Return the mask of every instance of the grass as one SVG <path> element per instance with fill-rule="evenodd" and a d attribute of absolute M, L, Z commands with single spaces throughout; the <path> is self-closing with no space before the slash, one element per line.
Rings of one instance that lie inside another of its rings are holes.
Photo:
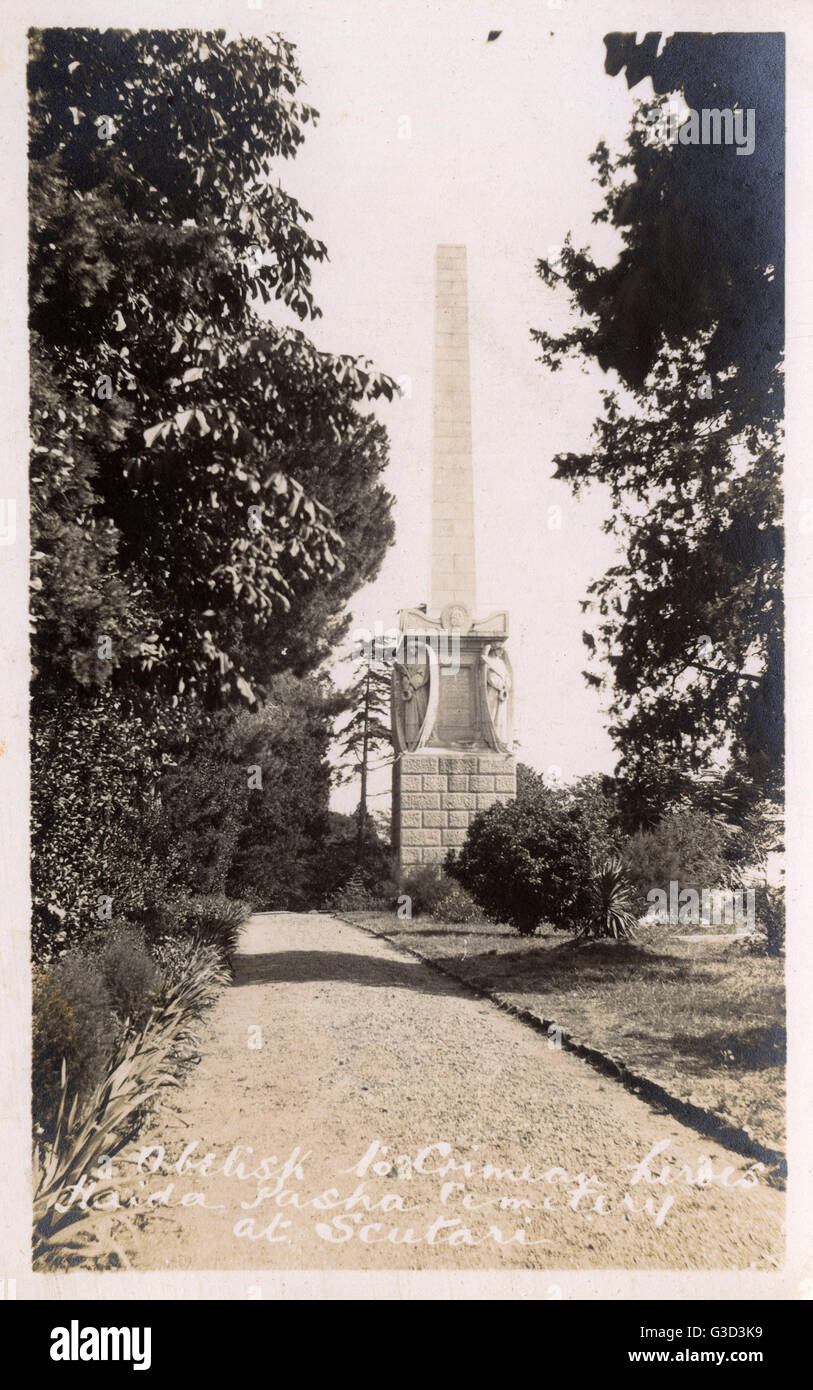
<path fill-rule="evenodd" d="M 485 923 L 452 927 L 422 916 L 410 921 L 388 914 L 347 914 L 479 987 L 506 995 L 512 1002 L 557 1022 L 563 1029 L 665 1086 L 673 1094 L 726 1116 L 769 1147 L 784 1148 L 785 1096 L 784 961 L 746 952 L 740 944 L 680 942 L 665 928 L 640 928 L 634 941 L 577 942 L 571 936 L 544 929 L 534 937 L 522 938 L 509 928 Z"/>

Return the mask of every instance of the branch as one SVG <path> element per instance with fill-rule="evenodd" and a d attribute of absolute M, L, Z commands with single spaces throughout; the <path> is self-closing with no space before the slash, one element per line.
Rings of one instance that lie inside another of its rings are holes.
<path fill-rule="evenodd" d="M 714 676 L 727 676 L 739 681 L 746 682 L 761 683 L 763 677 L 736 673 L 732 671 L 720 670 L 710 667 L 698 662 L 687 662 L 682 669 L 684 670 L 692 668 Z"/>

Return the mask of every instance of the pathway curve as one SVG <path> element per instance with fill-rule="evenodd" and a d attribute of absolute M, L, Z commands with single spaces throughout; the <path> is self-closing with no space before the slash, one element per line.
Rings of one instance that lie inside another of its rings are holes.
<path fill-rule="evenodd" d="M 128 1153 L 131 1174 L 140 1155 L 142 1174 L 120 1188 L 153 1205 L 127 1244 L 134 1269 L 349 1268 L 776 1268 L 782 1259 L 783 1196 L 749 1172 L 751 1164 L 663 1115 L 457 983 L 350 924 L 317 914 L 264 914 L 250 920 L 235 962 L 235 980 L 203 1023 L 203 1057 L 166 1112 Z M 645 1169 L 635 1169 L 659 1145 L 660 1153 Z"/>

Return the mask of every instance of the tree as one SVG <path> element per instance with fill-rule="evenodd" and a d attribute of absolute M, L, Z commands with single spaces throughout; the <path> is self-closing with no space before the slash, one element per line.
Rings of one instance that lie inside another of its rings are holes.
<path fill-rule="evenodd" d="M 356 864 L 361 865 L 364 858 L 365 838 L 369 817 L 367 799 L 368 774 L 372 758 L 391 748 L 390 711 L 391 667 L 383 661 L 363 657 L 358 661 L 359 673 L 346 695 L 351 717 L 342 728 L 339 740 L 340 757 L 350 764 L 350 775 L 358 775 L 360 780 L 360 796 L 357 814 L 356 847 Z"/>
<path fill-rule="evenodd" d="M 256 877 L 276 852 L 278 879 L 298 893 L 289 857 L 313 846 L 312 825 L 325 823 L 328 772 L 295 780 L 292 770 L 308 751 L 290 737 L 274 762 L 274 780 L 315 798 L 308 813 L 301 804 L 266 808 L 264 859 L 243 835 L 241 778 L 222 756 L 222 711 L 254 710 L 261 724 L 280 706 L 280 683 L 312 672 L 343 628 L 339 615 L 355 587 L 374 578 L 392 536 L 391 499 L 380 481 L 388 453 L 384 426 L 366 413 L 374 399 L 393 397 L 394 383 L 362 359 L 319 352 L 293 320 L 317 317 L 311 271 L 328 253 L 308 228 L 312 217 L 281 187 L 280 166 L 294 156 L 318 114 L 300 99 L 294 48 L 281 37 L 225 39 L 224 32 L 33 30 L 29 67 L 32 591 L 34 888 L 37 941 L 86 929 L 100 894 L 136 916 L 176 890 Z M 310 732 L 317 764 L 335 712 L 323 691 L 313 720 L 304 694 L 302 739 Z M 206 837 L 205 864 L 196 854 L 184 809 Z M 168 816 L 180 833 L 165 835 Z"/>
<path fill-rule="evenodd" d="M 358 402 L 393 394 L 395 384 L 358 360 L 318 352 L 301 331 L 264 320 L 256 308 L 276 298 L 302 319 L 319 314 L 311 290 L 311 265 L 324 259 L 327 249 L 307 231 L 310 217 L 280 185 L 276 164 L 294 155 L 317 113 L 296 97 L 300 78 L 292 46 L 281 38 L 225 40 L 223 32 L 45 30 L 32 37 L 30 135 L 34 614 L 43 636 L 35 639 L 36 669 L 99 686 L 109 679 L 150 699 L 195 697 L 212 707 L 228 699 L 255 699 L 269 670 L 269 649 L 284 652 L 285 614 L 307 615 L 315 589 L 337 588 L 328 612 L 340 609 L 351 586 L 375 573 L 391 535 L 388 498 L 377 478 L 386 461 L 383 429 L 358 413 Z M 346 530 L 358 552 L 343 579 L 345 542 L 319 493 L 337 495 L 352 478 L 351 507 L 372 513 L 369 529 L 345 513 Z M 110 657 L 97 657 L 98 637 L 110 637 Z M 307 489 L 294 470 L 309 457 Z M 78 576 L 65 590 L 62 575 Z"/>
<path fill-rule="evenodd" d="M 320 861 L 329 831 L 329 799 L 332 776 L 329 754 L 333 724 L 342 700 L 326 677 L 296 677 L 289 672 L 272 677 L 267 701 L 259 711 L 244 711 L 225 729 L 224 744 L 230 763 L 239 767 L 242 791 L 241 823 L 226 884 L 228 891 L 240 897 L 250 897 L 261 908 L 309 908 L 320 901 Z"/>
<path fill-rule="evenodd" d="M 593 220 L 613 224 L 624 243 L 615 265 L 603 267 L 569 238 L 557 266 L 540 260 L 538 271 L 548 285 L 563 283 L 579 316 L 575 329 L 557 338 L 535 331 L 544 362 L 555 371 L 569 354 L 593 359 L 621 377 L 621 389 L 607 389 L 590 453 L 557 455 L 556 475 L 577 491 L 595 481 L 609 487 L 610 513 L 604 529 L 618 538 L 621 560 L 591 586 L 584 607 L 598 615 L 597 632 L 585 632 L 586 647 L 604 666 L 585 673 L 595 687 L 612 686 L 611 733 L 621 754 L 619 774 L 634 783 L 658 757 L 690 771 L 722 757 L 759 788 L 774 792 L 782 783 L 783 709 L 781 462 L 783 283 L 783 43 L 781 35 L 676 35 L 659 48 L 660 34 L 637 46 L 632 35 L 610 35 L 606 40 L 608 72 L 626 71 L 629 86 L 650 75 L 659 94 L 680 90 L 691 109 L 756 108 L 759 133 L 753 156 L 738 157 L 733 145 L 664 145 L 652 140 L 652 116 L 663 103 L 637 108 L 624 153 L 613 159 L 603 142 L 592 157 L 605 201 Z"/>

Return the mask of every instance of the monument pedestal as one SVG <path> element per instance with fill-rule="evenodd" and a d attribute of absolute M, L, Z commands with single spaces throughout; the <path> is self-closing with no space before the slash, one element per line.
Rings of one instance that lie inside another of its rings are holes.
<path fill-rule="evenodd" d="M 393 813 L 392 836 L 400 867 L 407 869 L 420 864 L 442 865 L 450 849 L 459 849 L 465 840 L 468 828 L 475 815 L 496 802 L 511 800 L 516 796 L 516 760 L 512 754 L 499 754 L 488 750 L 466 753 L 432 748 L 404 754 L 393 766 Z"/>

